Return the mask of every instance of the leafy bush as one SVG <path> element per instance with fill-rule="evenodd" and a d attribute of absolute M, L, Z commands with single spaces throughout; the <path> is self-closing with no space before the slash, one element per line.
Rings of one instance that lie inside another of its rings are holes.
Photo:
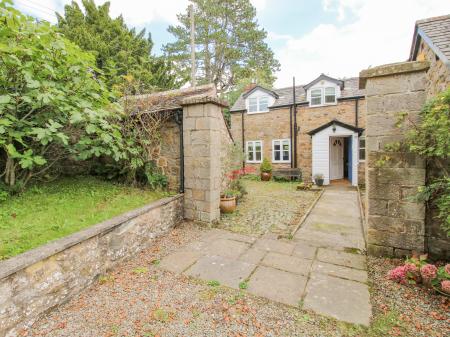
<path fill-rule="evenodd" d="M 118 106 L 110 103 L 114 98 L 100 78 L 95 76 L 95 60 L 94 56 L 81 50 L 78 46 L 63 37 L 56 29 L 46 22 L 38 22 L 14 9 L 10 0 L 0 1 L 0 32 L 1 38 L 0 48 L 0 162 L 5 183 L 12 188 L 20 184 L 24 186 L 31 180 L 45 176 L 60 163 L 69 159 L 82 160 L 103 156 L 111 158 L 115 161 L 129 160 L 137 150 L 133 141 L 124 139 L 121 129 L 121 111 Z"/>
<path fill-rule="evenodd" d="M 271 173 L 272 171 L 272 165 L 268 159 L 266 158 L 264 158 L 260 166 L 260 171 L 266 173 Z"/>
<path fill-rule="evenodd" d="M 235 179 L 230 182 L 230 189 L 236 192 L 235 196 L 236 194 L 237 199 L 241 199 L 243 197 L 248 193 L 241 179 Z"/>
<path fill-rule="evenodd" d="M 450 180 L 449 176 L 450 146 L 450 139 L 449 135 L 450 125 L 450 88 L 448 88 L 425 105 L 420 114 L 420 123 L 416 124 L 412 123 L 413 127 L 407 136 L 406 144 L 409 150 L 422 156 L 428 161 L 430 167 L 438 168 L 439 176 L 430 176 L 425 187 L 420 189 L 418 194 L 415 200 L 428 202 L 429 206 L 438 208 L 438 218 L 441 222 L 443 230 L 450 236 Z"/>

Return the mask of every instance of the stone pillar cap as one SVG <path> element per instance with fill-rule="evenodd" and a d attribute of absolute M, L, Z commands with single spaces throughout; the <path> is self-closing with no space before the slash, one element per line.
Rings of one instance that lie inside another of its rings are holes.
<path fill-rule="evenodd" d="M 366 69 L 361 71 L 359 75 L 359 89 L 365 89 L 366 83 L 368 78 L 372 78 L 392 75 L 399 74 L 416 72 L 425 71 L 430 67 L 429 62 L 425 61 L 412 61 L 410 62 L 403 62 L 387 64 L 371 68 Z"/>
<path fill-rule="evenodd" d="M 183 106 L 193 105 L 198 104 L 202 104 L 211 103 L 225 108 L 229 107 L 228 103 L 226 101 L 222 100 L 217 97 L 207 96 L 202 96 L 200 97 L 195 97 L 187 98 L 183 99 L 180 105 Z"/>

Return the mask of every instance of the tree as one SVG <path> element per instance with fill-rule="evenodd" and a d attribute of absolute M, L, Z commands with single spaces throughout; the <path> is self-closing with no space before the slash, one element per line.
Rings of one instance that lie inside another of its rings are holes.
<path fill-rule="evenodd" d="M 249 0 L 190 0 L 194 5 L 196 53 L 198 83 L 214 83 L 219 92 L 226 92 L 231 87 L 243 79 L 251 79 L 272 84 L 275 79 L 273 73 L 279 69 L 279 62 L 275 60 L 273 52 L 264 41 L 267 35 L 266 31 L 259 28 L 256 18 L 256 11 Z M 178 15 L 179 25 L 169 27 L 168 31 L 175 36 L 176 41 L 168 44 L 163 47 L 165 54 L 180 70 L 184 78 L 189 78 L 191 66 L 190 61 L 190 24 L 188 12 Z"/>
<path fill-rule="evenodd" d="M 128 159 L 130 154 L 135 152 L 133 143 L 123 137 L 121 127 L 121 110 L 110 103 L 115 98 L 96 74 L 95 57 L 62 36 L 55 27 L 46 22 L 36 23 L 33 18 L 23 15 L 13 8 L 10 0 L 5 0 L 0 2 L 0 97 L 0 176 L 9 189 L 20 189 L 31 180 L 44 176 L 59 163 L 68 159 L 85 160 L 93 157 L 106 156 L 118 161 Z"/>
<path fill-rule="evenodd" d="M 121 15 L 114 19 L 110 17 L 109 11 L 110 5 L 109 1 L 97 7 L 94 0 L 82 0 L 84 12 L 74 0 L 71 5 L 66 5 L 64 16 L 57 14 L 59 29 L 66 37 L 84 49 L 95 54 L 97 68 L 104 73 L 108 86 L 122 91 L 124 83 L 123 76 L 133 76 L 137 92 L 148 91 L 156 89 L 172 89 L 180 86 L 171 63 L 161 57 L 155 57 L 150 54 L 153 44 L 150 33 L 147 37 L 144 29 L 137 33 L 134 29 L 128 29 Z"/>

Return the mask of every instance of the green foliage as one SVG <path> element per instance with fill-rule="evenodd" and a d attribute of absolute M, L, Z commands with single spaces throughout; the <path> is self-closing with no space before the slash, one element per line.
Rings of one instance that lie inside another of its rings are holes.
<path fill-rule="evenodd" d="M 211 280 L 207 282 L 207 285 L 212 287 L 216 287 L 220 286 L 220 282 L 216 280 Z"/>
<path fill-rule="evenodd" d="M 109 103 L 114 98 L 99 77 L 95 76 L 95 61 L 94 57 L 63 37 L 56 29 L 45 22 L 36 23 L 33 18 L 25 16 L 13 8 L 10 0 L 0 2 L 0 62 L 0 163 L 6 185 L 13 189 L 21 184 L 25 186 L 31 179 L 45 177 L 51 168 L 66 160 L 86 160 L 93 157 L 107 156 L 116 161 L 128 159 L 135 150 L 133 142 L 124 140 L 121 131 L 121 115 L 119 107 Z"/>
<path fill-rule="evenodd" d="M 263 172 L 268 173 L 272 172 L 272 165 L 268 159 L 266 158 L 264 158 L 260 166 L 260 171 Z"/>
<path fill-rule="evenodd" d="M 244 290 L 246 290 L 248 287 L 248 280 L 244 281 L 243 281 L 239 283 L 239 289 Z"/>
<path fill-rule="evenodd" d="M 68 235 L 102 221 L 109 219 L 126 211 L 137 208 L 168 195 L 162 192 L 156 192 L 108 182 L 90 177 L 77 177 L 54 181 L 50 184 L 33 185 L 20 195 L 11 197 L 1 204 L 0 209 L 0 260 L 13 256 L 51 241 Z"/>
<path fill-rule="evenodd" d="M 234 191 L 234 195 L 236 196 L 238 200 L 242 198 L 249 193 L 247 191 L 245 187 L 245 186 L 240 178 L 239 179 L 235 179 L 230 182 L 229 188 L 233 191 Z"/>
<path fill-rule="evenodd" d="M 450 159 L 450 139 L 449 135 L 450 125 L 450 87 L 444 91 L 426 104 L 420 114 L 420 123 L 413 128 L 407 135 L 407 145 L 410 151 L 418 154 L 424 157 L 429 163 L 429 167 L 436 168 L 439 174 L 428 178 L 426 187 L 420 189 L 415 199 L 428 202 L 430 206 L 437 208 L 438 212 L 437 218 L 441 221 L 443 230 L 450 236 L 450 179 L 448 170 Z"/>
<path fill-rule="evenodd" d="M 98 70 L 104 74 L 109 88 L 115 88 L 121 91 L 125 76 L 134 79 L 134 85 L 133 92 L 140 92 L 155 89 L 170 89 L 179 87 L 173 68 L 165 58 L 152 56 L 151 51 L 153 44 L 150 34 L 146 36 L 145 28 L 139 32 L 128 28 L 125 24 L 122 16 L 112 19 L 109 12 L 111 3 L 107 2 L 97 7 L 94 0 L 82 0 L 84 10 L 81 9 L 77 2 L 73 1 L 71 5 L 66 5 L 64 16 L 57 14 L 59 29 L 66 37 L 85 50 L 93 52 Z"/>
<path fill-rule="evenodd" d="M 197 66 L 198 70 L 197 77 L 199 83 L 214 83 L 219 92 L 227 92 L 230 87 L 239 83 L 243 79 L 258 79 L 265 83 L 273 83 L 275 78 L 273 73 L 279 69 L 279 62 L 275 60 L 273 52 L 264 41 L 267 36 L 267 32 L 260 28 L 256 19 L 256 11 L 249 0 L 231 0 L 227 1 L 215 0 L 191 0 L 194 6 L 196 53 Z M 175 36 L 176 42 L 165 44 L 164 51 L 167 57 L 172 60 L 184 78 L 189 78 L 191 69 L 190 60 L 190 23 L 188 11 L 178 14 L 179 25 L 169 27 L 168 31 Z"/>

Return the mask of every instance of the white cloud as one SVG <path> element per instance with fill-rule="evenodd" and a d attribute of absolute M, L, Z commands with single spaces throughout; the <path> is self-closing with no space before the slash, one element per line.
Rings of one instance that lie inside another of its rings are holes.
<path fill-rule="evenodd" d="M 326 0 L 322 2 L 324 10 L 336 12 L 340 19 L 351 17 L 353 22 L 342 24 L 320 24 L 311 31 L 303 36 L 286 38 L 285 45 L 274 52 L 281 64 L 281 70 L 277 75 L 278 79 L 276 85 L 281 87 L 292 84 L 292 76 L 296 76 L 297 83 L 307 83 L 323 72 L 331 76 L 340 77 L 358 76 L 360 70 L 373 66 L 387 63 L 403 61 L 408 58 L 414 28 L 414 24 L 416 20 L 428 17 L 447 14 L 450 12 L 450 3 L 439 0 L 372 0 L 368 1 L 356 0 Z M 269 37 L 278 37 L 276 33 L 271 33 Z"/>

